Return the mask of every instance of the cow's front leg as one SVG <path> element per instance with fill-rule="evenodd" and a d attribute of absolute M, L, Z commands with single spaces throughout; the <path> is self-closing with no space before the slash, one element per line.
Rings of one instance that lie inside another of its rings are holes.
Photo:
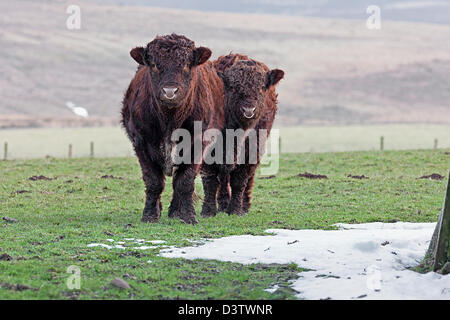
<path fill-rule="evenodd" d="M 192 165 L 180 165 L 173 176 L 173 196 L 169 211 L 169 216 L 177 217 L 187 224 L 195 224 L 197 223 L 193 200 L 193 195 L 195 187 L 195 178 L 199 170 L 200 166 L 196 164 Z"/>
<path fill-rule="evenodd" d="M 161 194 L 164 188 L 165 183 L 165 179 L 164 175 L 160 166 L 159 166 L 148 158 L 145 153 L 141 152 L 136 152 L 140 163 L 143 174 L 143 179 L 145 184 L 146 190 L 146 196 L 145 207 L 143 211 L 142 222 L 156 222 L 160 219 L 161 215 L 161 210 L 162 206 L 161 201 Z"/>
<path fill-rule="evenodd" d="M 230 173 L 231 198 L 228 206 L 226 210 L 227 214 L 232 214 L 243 215 L 244 211 L 242 207 L 243 201 L 244 191 L 245 191 L 248 179 L 248 171 L 246 165 L 238 165 L 234 171 Z"/>

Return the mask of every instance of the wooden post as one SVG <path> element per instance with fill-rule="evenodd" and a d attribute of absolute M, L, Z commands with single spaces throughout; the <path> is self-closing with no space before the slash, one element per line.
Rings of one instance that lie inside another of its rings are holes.
<path fill-rule="evenodd" d="M 4 155 L 3 160 L 6 161 L 8 157 L 8 144 L 6 141 L 4 144 Z"/>
<path fill-rule="evenodd" d="M 381 136 L 380 139 L 380 150 L 383 151 L 384 149 L 384 136 Z"/>
<path fill-rule="evenodd" d="M 446 194 L 443 207 L 440 215 L 426 255 L 425 266 L 429 269 L 445 274 L 450 273 L 450 171 Z"/>
<path fill-rule="evenodd" d="M 72 150 L 73 152 L 72 148 L 73 150 L 72 145 L 73 144 L 69 144 L 68 154 L 68 158 L 72 158 Z"/>
<path fill-rule="evenodd" d="M 92 140 L 90 143 L 90 157 L 93 158 L 94 158 L 94 143 Z"/>
<path fill-rule="evenodd" d="M 282 139 L 280 135 L 279 138 L 279 144 L 278 148 L 279 150 L 279 154 L 283 153 L 282 152 Z"/>
<path fill-rule="evenodd" d="M 436 150 L 438 147 L 438 139 L 435 139 L 434 142 L 434 149 Z"/>

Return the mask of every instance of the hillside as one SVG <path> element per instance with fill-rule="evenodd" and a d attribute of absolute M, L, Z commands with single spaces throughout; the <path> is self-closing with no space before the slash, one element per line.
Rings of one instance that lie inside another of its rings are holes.
<path fill-rule="evenodd" d="M 82 21 L 81 30 L 66 29 L 67 3 L 53 1 L 39 2 L 23 0 L 0 3 L 0 91 L 0 127 L 18 126 L 81 125 L 117 123 L 122 96 L 135 70 L 135 64 L 127 53 L 133 46 L 145 44 L 157 35 L 174 32 L 184 34 L 200 45 L 209 46 L 217 57 L 230 51 L 244 53 L 264 62 L 271 68 L 283 68 L 286 72 L 286 77 L 279 86 L 279 125 L 317 124 L 392 123 L 450 123 L 450 53 L 449 46 L 450 26 L 400 22 L 383 22 L 381 31 L 367 30 L 364 20 L 345 20 L 275 15 L 207 12 L 80 2 Z M 77 120 L 64 105 L 67 100 L 87 108 L 94 119 L 90 121 Z"/>

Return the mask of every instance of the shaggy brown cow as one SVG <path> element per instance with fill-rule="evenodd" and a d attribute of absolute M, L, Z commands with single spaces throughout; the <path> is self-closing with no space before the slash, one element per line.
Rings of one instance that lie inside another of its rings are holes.
<path fill-rule="evenodd" d="M 263 63 L 250 59 L 246 55 L 231 54 L 220 58 L 214 62 L 215 68 L 225 83 L 225 114 L 226 120 L 225 127 L 222 131 L 225 138 L 231 139 L 225 135 L 227 129 L 240 129 L 244 130 L 255 129 L 257 147 L 253 151 L 259 151 L 259 143 L 265 144 L 264 136 L 260 137 L 259 130 L 264 128 L 269 136 L 277 109 L 277 95 L 274 87 L 284 76 L 284 71 L 277 69 L 271 70 Z M 240 140 L 233 138 L 232 144 L 236 147 L 232 150 L 235 164 L 211 165 L 202 165 L 202 177 L 205 195 L 202 211 L 202 216 L 213 216 L 217 213 L 216 198 L 218 196 L 219 210 L 232 214 L 243 214 L 248 212 L 251 204 L 251 197 L 256 169 L 258 168 L 262 154 L 256 153 L 256 162 L 250 163 L 250 137 L 245 135 Z M 238 164 L 236 160 L 244 145 L 245 164 Z"/>
<path fill-rule="evenodd" d="M 183 36 L 173 34 L 165 36 L 158 36 L 144 48 L 138 47 L 131 50 L 130 55 L 140 64 L 123 100 L 122 123 L 132 143 L 141 166 L 146 189 L 146 201 L 142 221 L 147 222 L 155 222 L 159 220 L 162 208 L 161 196 L 165 183 L 165 175 L 173 175 L 173 196 L 169 209 L 169 217 L 177 217 L 186 223 L 193 224 L 197 223 L 193 204 L 194 180 L 202 164 L 189 161 L 174 165 L 172 156 L 173 148 L 178 141 L 172 141 L 172 133 L 179 128 L 189 130 L 192 160 L 194 156 L 194 133 L 194 121 L 200 121 L 203 131 L 209 128 L 222 128 L 224 123 L 224 86 L 209 59 L 211 54 L 210 49 L 203 47 L 195 47 L 194 42 Z"/>

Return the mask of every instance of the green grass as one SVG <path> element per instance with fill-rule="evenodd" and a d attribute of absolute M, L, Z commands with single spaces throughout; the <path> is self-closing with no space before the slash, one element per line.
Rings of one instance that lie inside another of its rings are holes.
<path fill-rule="evenodd" d="M 111 238 L 118 240 L 126 238 L 158 239 L 167 241 L 168 245 L 184 246 L 189 244 L 188 239 L 215 238 L 232 235 L 261 234 L 268 228 L 293 228 L 332 229 L 334 223 L 391 222 L 396 221 L 429 222 L 436 221 L 444 196 L 446 181 L 416 179 L 422 175 L 438 173 L 446 177 L 450 161 L 450 155 L 440 151 L 405 151 L 303 154 L 283 154 L 280 163 L 280 172 L 272 179 L 256 179 L 253 205 L 249 215 L 243 217 L 229 216 L 223 213 L 214 218 L 200 218 L 197 226 L 185 225 L 166 216 L 172 190 L 169 178 L 163 196 L 163 216 L 158 224 L 144 224 L 140 222 L 144 198 L 144 189 L 138 164 L 134 158 L 84 159 L 63 160 L 51 159 L 0 162 L 0 215 L 16 219 L 17 223 L 0 222 L 0 255 L 7 254 L 14 258 L 10 261 L 0 260 L 0 299 L 124 299 L 128 298 L 141 299 L 291 299 L 296 297 L 287 285 L 303 269 L 295 265 L 244 265 L 214 261 L 170 259 L 157 256 L 159 250 L 135 251 L 109 250 L 98 248 L 88 248 L 87 244 Z M 81 268 L 81 290 L 70 291 L 66 286 L 66 268 L 74 264 Z M 134 289 L 124 290 L 112 287 L 110 283 L 115 277 L 124 278 Z M 306 171 L 329 176 L 327 180 L 311 180 L 295 176 Z M 27 178 L 35 175 L 43 175 L 54 179 L 50 181 L 31 181 Z M 348 174 L 369 176 L 367 180 L 348 179 Z M 271 294 L 263 290 L 277 284 L 282 288 Z M 28 290 L 16 290 L 15 285 L 26 285 Z M 102 175 L 113 175 L 119 179 L 102 179 Z M 201 184 L 198 179 L 196 188 L 201 195 Z M 201 203 L 195 207 L 199 213 Z M 17 193 L 22 189 L 30 192 Z"/>

